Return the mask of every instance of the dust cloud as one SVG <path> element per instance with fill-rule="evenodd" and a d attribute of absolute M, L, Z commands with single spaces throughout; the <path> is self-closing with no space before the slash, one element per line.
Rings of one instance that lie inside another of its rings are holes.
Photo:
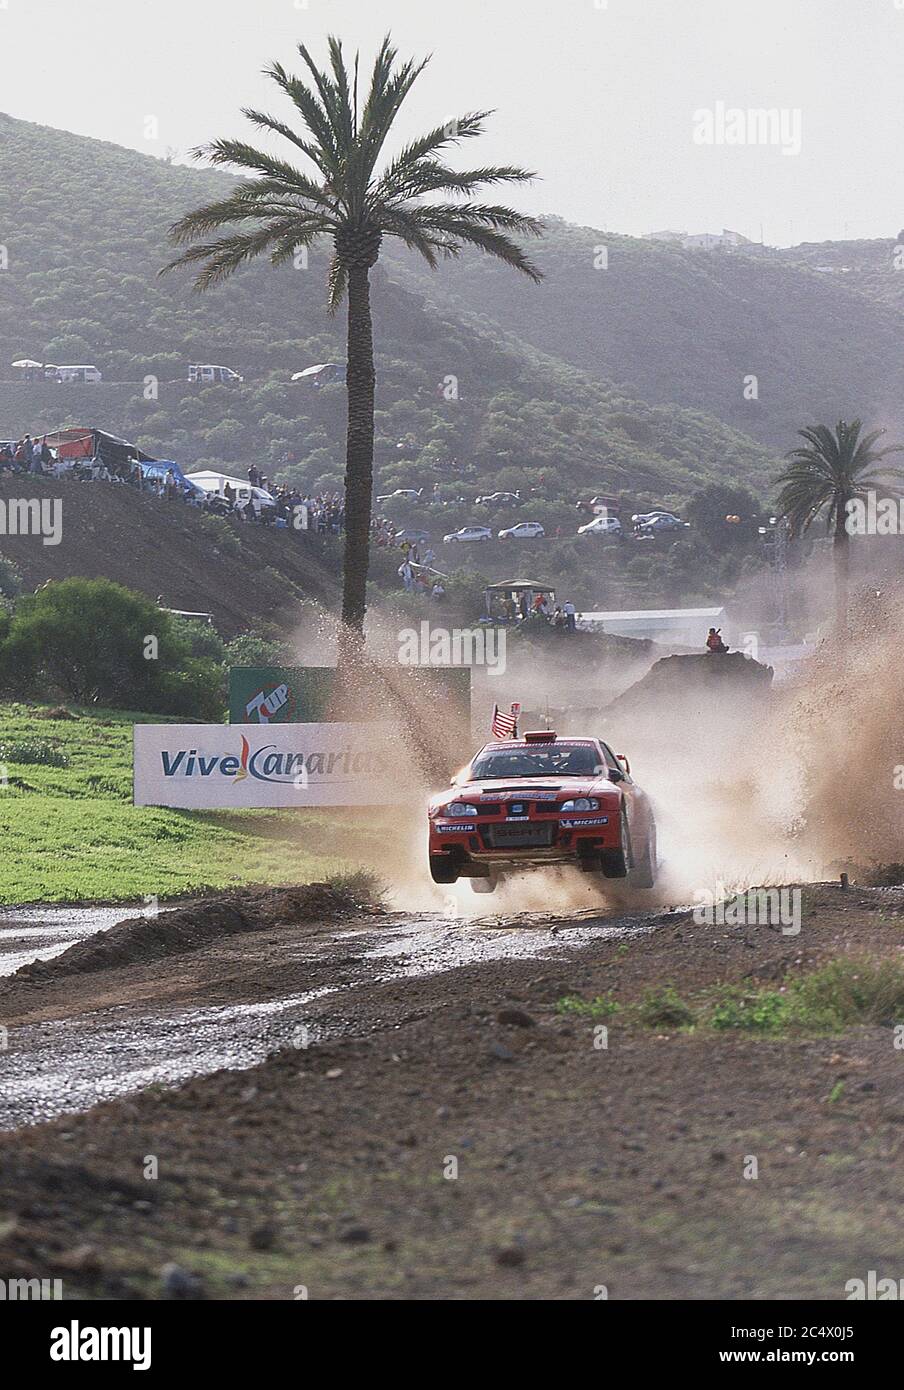
<path fill-rule="evenodd" d="M 762 680 L 711 681 L 706 664 L 722 658 L 670 662 L 674 675 L 644 696 L 642 676 L 656 664 L 656 647 L 627 665 L 611 656 L 593 666 L 564 660 L 558 650 L 515 658 L 501 678 L 475 673 L 471 728 L 427 669 L 369 665 L 343 686 L 339 708 L 330 717 L 379 717 L 392 723 L 400 735 L 393 757 L 393 779 L 405 792 L 404 805 L 386 806 L 386 787 L 374 786 L 374 810 L 366 812 L 369 834 L 379 838 L 379 852 L 364 851 L 349 820 L 337 834 L 336 852 L 375 871 L 390 890 L 390 904 L 399 910 L 442 913 L 453 919 L 532 912 L 559 914 L 595 909 L 608 913 L 692 903 L 698 895 L 835 877 L 841 867 L 904 861 L 904 743 L 899 655 L 904 637 L 904 613 L 894 595 L 871 590 L 855 599 L 854 629 L 862 634 L 855 644 L 825 640 L 789 684 L 779 687 Z M 534 870 L 504 882 L 492 896 L 473 893 L 467 879 L 451 887 L 432 884 L 426 862 L 426 802 L 490 736 L 491 707 L 518 699 L 524 707 L 522 729 L 550 724 L 563 734 L 597 734 L 630 760 L 633 777 L 654 800 L 661 865 L 656 889 L 644 892 L 567 869 Z"/>

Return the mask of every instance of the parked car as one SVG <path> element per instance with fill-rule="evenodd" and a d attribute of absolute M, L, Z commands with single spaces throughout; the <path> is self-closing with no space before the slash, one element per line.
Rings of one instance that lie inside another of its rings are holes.
<path fill-rule="evenodd" d="M 414 528 L 405 528 L 395 532 L 395 542 L 400 543 L 407 542 L 411 544 L 425 544 L 431 540 L 431 533 L 425 530 Z"/>
<path fill-rule="evenodd" d="M 68 365 L 55 367 L 49 364 L 45 369 L 45 378 L 61 383 L 99 383 L 102 379 L 102 373 L 95 365 Z M 48 367 L 50 372 L 48 376 Z"/>
<path fill-rule="evenodd" d="M 689 525 L 673 515 L 668 513 L 652 513 L 634 520 L 635 531 L 650 534 L 682 530 Z"/>
<path fill-rule="evenodd" d="M 597 495 L 588 500 L 579 501 L 576 505 L 577 509 L 594 515 L 605 514 L 618 514 L 620 510 L 620 503 L 618 498 L 610 495 Z"/>
<path fill-rule="evenodd" d="M 545 533 L 543 526 L 537 522 L 522 522 L 498 532 L 498 539 L 527 539 L 543 537 Z"/>
<path fill-rule="evenodd" d="M 578 535 L 609 535 L 621 538 L 623 534 L 623 528 L 620 520 L 616 517 L 601 514 L 578 529 Z"/>
<path fill-rule="evenodd" d="M 649 512 L 644 514 L 633 514 L 631 518 L 632 522 L 636 525 L 643 525 L 648 524 L 658 518 L 667 518 L 674 522 L 680 521 L 674 514 L 661 509 L 654 509 Z"/>
<path fill-rule="evenodd" d="M 494 537 L 491 528 L 484 526 L 472 525 L 462 527 L 456 532 L 448 534 L 443 537 L 444 543 L 454 543 L 484 541 L 489 541 Z"/>
<path fill-rule="evenodd" d="M 188 368 L 188 379 L 190 383 L 199 384 L 238 384 L 243 382 L 243 377 L 232 369 L 221 365 L 209 364 L 191 364 Z"/>
<path fill-rule="evenodd" d="M 412 501 L 418 500 L 423 495 L 423 489 L 400 488 L 389 494 L 385 494 L 377 497 L 377 503 L 384 503 L 397 498 Z"/>
<path fill-rule="evenodd" d="M 260 516 L 262 509 L 276 508 L 276 500 L 268 490 L 252 486 L 247 481 L 211 470 L 201 470 L 196 472 L 186 475 L 188 481 L 206 495 L 208 502 L 217 498 L 226 500 L 226 485 L 230 486 L 234 500 L 233 505 L 240 511 L 250 504 L 252 510 L 255 515 Z"/>
<path fill-rule="evenodd" d="M 476 505 L 497 506 L 505 505 L 520 506 L 523 500 L 517 493 L 503 491 L 498 491 L 491 494 L 478 496 L 475 500 Z"/>

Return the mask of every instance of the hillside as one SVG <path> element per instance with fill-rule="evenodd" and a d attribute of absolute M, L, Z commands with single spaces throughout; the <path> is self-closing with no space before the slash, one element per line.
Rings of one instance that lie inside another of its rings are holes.
<path fill-rule="evenodd" d="M 229 187 L 227 175 L 178 167 L 117 147 L 0 116 L 0 218 L 9 266 L 0 276 L 0 374 L 10 376 L 8 363 L 25 355 L 41 361 L 96 363 L 106 380 L 95 387 L 0 387 L 0 437 L 74 423 L 99 425 L 136 440 L 147 451 L 188 464 L 215 463 L 243 469 L 256 460 L 269 473 L 319 491 L 339 485 L 342 470 L 345 391 L 336 386 L 319 390 L 288 384 L 292 371 L 342 356 L 342 321 L 324 312 L 326 248 L 313 252 L 307 270 L 251 265 L 228 285 L 202 297 L 191 294 L 186 276 L 156 277 L 171 253 L 164 232 L 183 211 Z M 463 490 L 536 486 L 544 497 L 572 499 L 579 490 L 620 490 L 639 501 L 679 501 L 708 480 L 734 479 L 765 490 L 775 468 L 771 453 L 708 415 L 674 408 L 669 391 L 633 392 L 613 387 L 595 361 L 587 375 L 563 360 L 567 328 L 556 329 L 556 343 L 529 346 L 491 322 L 477 328 L 448 307 L 439 312 L 424 298 L 423 287 L 396 283 L 402 262 L 390 260 L 373 275 L 379 377 L 376 450 L 378 490 L 438 482 L 451 497 Z M 513 312 L 506 329 L 554 311 L 562 326 L 571 319 L 573 303 L 556 300 L 555 282 L 540 292 L 510 272 Z M 190 389 L 180 382 L 189 361 L 222 362 L 246 376 L 243 386 Z M 473 269 L 462 266 L 462 304 L 475 287 Z M 458 380 L 458 399 L 445 399 L 440 384 L 452 375 Z M 145 399 L 147 377 L 159 380 L 158 399 Z M 626 364 L 615 363 L 611 377 L 631 376 Z M 650 375 L 666 368 L 652 353 Z"/>
<path fill-rule="evenodd" d="M 904 427 L 904 366 L 899 351 L 904 303 L 904 270 L 895 270 L 890 241 L 810 245 L 781 252 L 755 247 L 736 253 L 696 251 L 571 225 L 550 217 L 546 237 L 535 252 L 546 279 L 534 294 L 524 294 L 490 261 L 469 254 L 430 277 L 408 254 L 393 253 L 393 271 L 444 308 L 471 312 L 485 331 L 500 323 L 527 342 L 600 380 L 619 382 L 622 392 L 661 405 L 673 403 L 714 416 L 783 453 L 792 446 L 794 431 L 806 422 L 858 415 L 901 431 Z M 758 376 L 759 399 L 745 401 L 742 382 L 749 373 Z M 599 246 L 607 249 L 608 267 L 596 270 L 593 259 Z"/>
<path fill-rule="evenodd" d="M 337 557 L 324 557 L 324 543 L 311 536 L 201 516 L 195 509 L 166 502 L 123 485 L 44 481 L 38 484 L 41 496 L 62 499 L 62 539 L 58 545 L 46 545 L 33 536 L 3 536 L 0 551 L 19 570 L 25 592 L 72 575 L 108 578 L 155 599 L 161 595 L 164 606 L 182 610 L 210 612 L 222 637 L 229 638 L 247 629 L 290 629 L 298 616 L 298 599 L 335 600 Z M 22 496 L 21 482 L 8 476 L 0 478 L 0 500 Z"/>

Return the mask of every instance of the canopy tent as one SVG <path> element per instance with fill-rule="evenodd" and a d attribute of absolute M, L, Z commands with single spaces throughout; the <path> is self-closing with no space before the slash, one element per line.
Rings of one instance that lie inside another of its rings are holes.
<path fill-rule="evenodd" d="M 98 458 L 106 467 L 117 468 L 134 459 L 144 463 L 155 462 L 152 458 L 127 441 L 92 427 L 74 427 L 46 435 L 47 445 L 55 451 L 59 459 L 77 459 Z"/>
<path fill-rule="evenodd" d="M 506 618 L 506 601 L 512 605 L 515 613 L 523 615 L 531 610 L 537 595 L 541 595 L 551 603 L 555 601 L 555 586 L 540 581 L 524 580 L 513 580 L 491 584 L 484 589 L 485 605 L 485 620 L 497 621 Z"/>
<path fill-rule="evenodd" d="M 203 494 L 203 489 L 185 475 L 177 463 L 170 460 L 155 460 L 148 462 L 141 461 L 141 467 L 142 477 L 147 480 L 164 482 L 168 474 L 172 474 L 178 486 L 193 493 Z"/>

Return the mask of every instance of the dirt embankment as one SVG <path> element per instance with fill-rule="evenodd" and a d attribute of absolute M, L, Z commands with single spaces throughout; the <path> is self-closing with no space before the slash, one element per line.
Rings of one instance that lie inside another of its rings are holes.
<path fill-rule="evenodd" d="M 214 942 L 237 934 L 258 932 L 273 926 L 294 926 L 309 922 L 337 921 L 354 913 L 360 914 L 362 907 L 351 892 L 325 883 L 313 883 L 290 888 L 267 890 L 245 889 L 160 913 L 127 919 L 76 943 L 50 960 L 37 960 L 22 967 L 3 984 L 7 988 L 22 984 L 50 984 L 70 976 L 82 975 L 155 961 L 200 950 Z"/>
<path fill-rule="evenodd" d="M 601 1045 L 598 1020 L 561 1011 L 563 998 L 637 1000 L 668 982 L 689 1000 L 717 984 L 780 982 L 786 971 L 865 951 L 891 959 L 900 953 L 904 895 L 824 886 L 806 888 L 799 936 L 755 925 L 700 926 L 687 913 L 665 916 L 650 936 L 597 939 L 546 959 L 485 962 L 445 973 L 355 986 L 311 1003 L 311 1023 L 334 1033 L 330 1040 L 287 1050 L 247 1072 L 222 1072 L 173 1091 L 152 1091 L 0 1140 L 0 1266 L 8 1277 L 58 1275 L 68 1296 L 295 1298 L 303 1285 L 311 1298 L 594 1298 L 603 1285 L 611 1298 L 845 1298 L 845 1282 L 872 1269 L 896 1275 L 904 1260 L 898 1221 L 902 1107 L 899 1054 L 889 1023 L 847 1028 L 832 1036 L 782 1036 L 639 1025 L 626 1011 L 611 1016 Z M 354 1032 L 337 1041 L 336 1024 L 354 1018 Z M 147 1154 L 155 1156 L 158 1176 L 145 1178 Z"/>
<path fill-rule="evenodd" d="M 736 703 L 747 699 L 759 701 L 767 694 L 773 675 L 772 668 L 762 664 L 740 652 L 721 654 L 670 655 L 657 661 L 646 674 L 610 705 L 607 712 L 617 715 L 623 712 L 640 713 L 661 705 L 680 707 L 689 703 L 695 706 L 706 700 L 731 700 Z"/>
<path fill-rule="evenodd" d="M 228 521 L 220 527 L 206 526 L 196 510 L 177 503 L 168 504 L 125 485 L 27 479 L 5 476 L 0 479 L 0 501 L 35 494 L 42 499 L 58 498 L 62 503 L 62 539 L 58 545 L 44 545 L 33 536 L 3 536 L 0 550 L 20 571 L 27 591 L 46 582 L 76 576 L 111 579 L 155 599 L 161 594 L 165 606 L 182 610 L 211 612 L 220 633 L 228 639 L 240 631 L 295 617 L 299 597 L 318 599 L 331 606 L 338 592 L 335 574 L 321 558 L 322 545 L 316 538 L 286 530 Z"/>

